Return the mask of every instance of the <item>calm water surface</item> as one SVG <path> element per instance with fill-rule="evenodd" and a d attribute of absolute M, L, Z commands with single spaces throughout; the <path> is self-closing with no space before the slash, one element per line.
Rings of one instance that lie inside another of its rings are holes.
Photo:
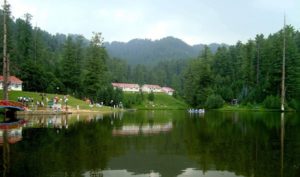
<path fill-rule="evenodd" d="M 40 116 L 24 117 L 28 122 L 24 125 L 15 127 L 9 131 L 0 130 L 0 159 L 2 176 L 57 177 L 63 176 L 82 177 L 88 177 L 92 176 L 103 177 L 109 176 L 116 177 L 186 177 L 190 176 L 215 177 L 300 177 L 300 120 L 296 113 L 285 114 L 283 117 L 280 113 L 252 113 L 230 112 L 208 112 L 203 115 L 195 114 L 190 114 L 185 111 L 138 111 L 107 115 L 79 115 L 59 116 Z"/>

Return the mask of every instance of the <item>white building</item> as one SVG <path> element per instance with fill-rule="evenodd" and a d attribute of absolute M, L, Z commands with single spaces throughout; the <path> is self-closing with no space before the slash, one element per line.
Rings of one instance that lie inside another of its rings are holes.
<path fill-rule="evenodd" d="M 162 87 L 162 91 L 167 94 L 172 96 L 175 90 L 169 87 Z"/>
<path fill-rule="evenodd" d="M 22 81 L 18 78 L 14 76 L 10 76 L 8 80 L 9 80 L 9 84 L 8 88 L 9 90 L 22 91 L 22 85 L 23 81 Z M 3 87 L 3 80 L 4 80 L 3 76 L 0 76 L 0 88 L 2 91 Z"/>
<path fill-rule="evenodd" d="M 155 92 L 162 92 L 162 90 L 160 86 L 158 85 L 150 85 L 146 84 L 144 85 L 143 85 L 141 89 L 143 93 L 144 92 L 148 92 L 146 93 Z"/>
<path fill-rule="evenodd" d="M 112 85 L 114 88 L 114 89 L 118 88 L 125 92 L 139 92 L 140 90 L 140 86 L 137 84 L 121 83 L 112 83 Z"/>

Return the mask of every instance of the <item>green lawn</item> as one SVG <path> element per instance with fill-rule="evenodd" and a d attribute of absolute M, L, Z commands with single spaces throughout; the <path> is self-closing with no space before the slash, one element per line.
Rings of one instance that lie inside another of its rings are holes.
<path fill-rule="evenodd" d="M 264 112 L 268 111 L 268 112 L 272 111 L 276 111 L 277 112 L 281 110 L 279 109 L 269 109 L 265 108 L 262 104 L 258 104 L 252 105 L 251 104 L 247 105 L 234 105 L 226 104 L 221 108 L 220 108 L 216 110 L 225 111 L 266 111 Z M 290 108 L 286 108 L 286 110 L 284 110 L 289 112 L 292 111 L 296 111 Z"/>
<path fill-rule="evenodd" d="M 78 104 L 80 109 L 90 110 L 95 111 L 109 111 L 112 109 L 109 107 L 104 106 L 100 108 L 99 107 L 95 107 L 91 108 L 88 103 L 87 103 L 84 101 L 73 97 L 69 95 L 68 96 L 68 100 L 67 104 L 69 108 L 70 107 L 76 109 Z M 35 105 L 36 101 L 42 101 L 41 93 L 37 92 L 18 91 L 9 91 L 9 100 L 16 101 L 18 97 L 28 97 L 33 98 L 34 102 Z M 50 94 L 46 93 L 46 97 L 50 100 L 54 100 L 52 99 L 57 96 L 58 97 L 63 99 L 64 97 L 64 95 L 56 94 Z M 3 90 L 0 90 L 0 94 L 2 95 L 3 94 Z M 46 98 L 45 98 L 44 99 L 44 103 L 47 104 L 45 103 Z M 61 104 L 64 104 L 64 102 L 61 102 Z"/>
<path fill-rule="evenodd" d="M 179 109 L 186 109 L 189 107 L 188 106 L 185 102 L 168 95 L 163 93 L 156 93 L 154 97 L 154 101 L 153 102 L 148 100 L 148 94 L 144 94 L 144 98 L 140 105 L 133 105 L 132 108 L 139 109 L 150 109 L 148 110 L 158 109 L 162 110 L 163 109 L 170 109 L 174 110 Z M 80 109 L 96 111 L 111 111 L 111 107 L 104 106 L 100 108 L 94 106 L 92 109 L 89 105 L 89 104 L 82 100 L 73 97 L 69 95 L 68 96 L 68 101 L 67 103 L 69 108 L 71 108 L 76 109 L 77 105 L 78 105 Z M 41 93 L 37 92 L 17 91 L 9 91 L 9 100 L 16 101 L 18 97 L 29 97 L 34 99 L 33 103 L 36 104 L 36 101 L 42 101 L 42 98 Z M 64 95 L 56 94 L 50 94 L 46 93 L 46 97 L 50 100 L 53 100 L 54 97 L 64 98 Z M 125 97 L 131 97 L 137 95 L 134 93 L 124 93 Z M 3 95 L 2 90 L 0 90 L 0 94 Z M 44 100 L 45 105 L 46 103 L 46 99 L 45 97 Z M 63 100 L 60 104 L 64 104 Z"/>
<path fill-rule="evenodd" d="M 139 109 L 150 109 L 148 110 L 158 109 L 163 110 L 161 109 L 166 109 L 170 110 L 170 109 L 174 110 L 183 109 L 187 109 L 188 107 L 188 106 L 185 102 L 175 98 L 172 96 L 162 93 L 155 93 L 154 96 L 154 101 L 149 101 L 148 98 L 148 94 L 145 94 L 144 92 L 144 98 L 141 104 L 131 106 L 134 108 Z M 125 95 L 125 97 L 130 97 L 136 95 L 133 93 L 124 93 Z"/>

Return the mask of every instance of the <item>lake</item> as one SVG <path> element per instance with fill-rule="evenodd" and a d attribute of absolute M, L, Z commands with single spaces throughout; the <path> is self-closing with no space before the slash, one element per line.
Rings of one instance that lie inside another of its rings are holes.
<path fill-rule="evenodd" d="M 191 177 L 195 176 L 208 177 L 300 177 L 300 123 L 299 116 L 295 113 L 276 113 L 246 112 L 217 112 L 211 111 L 204 114 L 190 114 L 186 111 L 137 111 L 104 115 L 90 114 L 83 114 L 63 116 L 37 116 L 23 117 L 27 122 L 23 125 L 17 126 L 13 129 L 0 132 L 1 144 L 1 153 L 0 157 L 1 167 L 1 175 L 17 177 L 21 176 L 40 177 L 46 176 L 53 177 L 65 177 L 69 176 L 76 177 L 106 177 L 110 176 L 117 177 Z"/>

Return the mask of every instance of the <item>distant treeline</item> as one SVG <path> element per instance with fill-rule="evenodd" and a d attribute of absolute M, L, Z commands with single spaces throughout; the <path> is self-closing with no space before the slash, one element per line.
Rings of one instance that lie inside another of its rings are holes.
<path fill-rule="evenodd" d="M 23 89 L 27 91 L 33 91 L 70 94 L 80 98 L 89 98 L 95 101 L 103 101 L 108 104 L 116 96 L 122 100 L 121 93 L 114 91 L 111 86 L 110 82 L 124 82 L 144 84 L 157 84 L 171 87 L 192 106 L 199 107 L 207 106 L 211 107 L 222 106 L 212 102 L 230 102 L 236 98 L 240 103 L 249 104 L 263 103 L 268 107 L 278 107 L 280 94 L 283 44 L 283 30 L 269 36 L 257 35 L 255 39 L 251 40 L 244 44 L 239 42 L 232 46 L 222 46 L 213 54 L 208 47 L 204 47 L 201 55 L 195 58 L 179 59 L 169 58 L 152 66 L 139 64 L 134 66 L 130 65 L 121 58 L 111 58 L 105 49 L 101 33 L 95 33 L 90 41 L 79 35 L 69 35 L 59 34 L 53 35 L 36 27 L 31 26 L 31 14 L 25 14 L 24 18 L 8 19 L 8 49 L 10 61 L 11 74 L 16 75 L 24 81 Z M 286 98 L 288 106 L 296 108 L 299 101 L 300 81 L 300 33 L 291 26 L 287 26 L 285 30 L 286 42 Z M 0 35 L 0 52 L 2 52 L 3 35 Z M 3 23 L 3 14 L 1 10 L 0 22 Z M 0 33 L 3 34 L 3 28 L 0 28 Z"/>

